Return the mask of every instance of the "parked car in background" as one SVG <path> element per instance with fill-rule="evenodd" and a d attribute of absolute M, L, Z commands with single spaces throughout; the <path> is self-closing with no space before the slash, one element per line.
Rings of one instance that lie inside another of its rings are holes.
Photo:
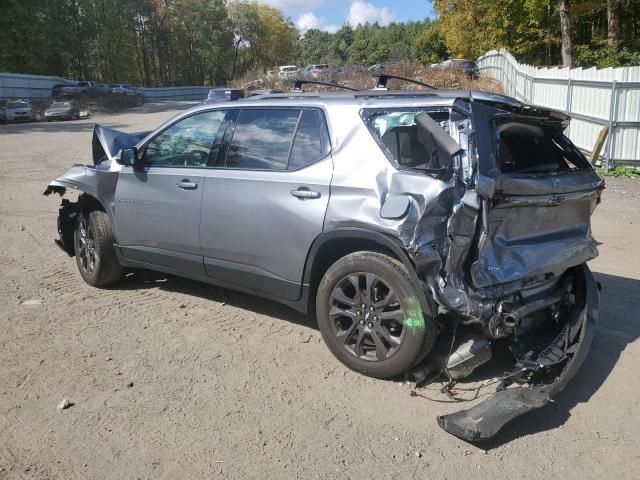
<path fill-rule="evenodd" d="M 314 65 L 310 65 L 306 67 L 302 70 L 302 76 L 309 78 L 318 79 L 320 78 L 329 71 L 329 65 L 325 64 L 316 64 Z"/>
<path fill-rule="evenodd" d="M 74 84 L 62 85 L 59 89 L 59 96 L 77 96 L 82 94 L 103 95 L 108 92 L 108 88 L 103 83 L 95 81 L 81 81 Z"/>
<path fill-rule="evenodd" d="M 269 80 L 274 80 L 278 78 L 279 76 L 279 71 L 277 70 L 271 70 L 266 72 L 266 77 Z"/>
<path fill-rule="evenodd" d="M 45 120 L 49 122 L 55 120 L 67 120 L 78 119 L 80 116 L 80 112 L 78 107 L 74 104 L 70 102 L 53 102 L 45 111 L 44 116 Z"/>
<path fill-rule="evenodd" d="M 201 104 L 209 104 L 237 100 L 245 97 L 245 93 L 243 89 L 237 88 L 215 88 L 209 90 L 207 97 Z"/>
<path fill-rule="evenodd" d="M 479 73 L 479 69 L 475 61 L 468 60 L 464 59 L 450 59 L 437 64 L 436 68 L 444 69 L 449 70 L 461 71 L 471 79 L 478 79 L 480 75 Z"/>
<path fill-rule="evenodd" d="M 108 86 L 108 91 L 112 94 L 116 94 L 134 96 L 138 94 L 138 90 L 128 84 L 124 83 L 120 83 L 118 84 L 112 84 Z"/>
<path fill-rule="evenodd" d="M 51 91 L 51 95 L 53 98 L 57 98 L 63 96 L 63 88 L 67 86 L 69 86 L 69 84 L 63 83 L 64 84 L 59 84 L 53 85 Z"/>
<path fill-rule="evenodd" d="M 278 94 L 285 93 L 281 90 L 277 89 L 260 89 L 258 90 L 253 90 L 248 92 L 246 96 L 247 98 L 264 95 L 274 94 Z"/>
<path fill-rule="evenodd" d="M 8 101 L 5 107 L 4 112 L 5 120 L 6 122 L 35 121 L 36 117 L 35 112 L 31 104 L 28 100 L 17 100 L 15 101 Z"/>
<path fill-rule="evenodd" d="M 372 73 L 379 73 L 383 71 L 387 71 L 387 73 L 397 65 L 398 65 L 398 62 L 381 62 L 383 63 L 378 63 L 373 65 L 368 68 L 368 71 Z"/>
<path fill-rule="evenodd" d="M 280 66 L 279 68 L 279 72 L 278 74 L 280 78 L 287 79 L 293 79 L 297 77 L 298 75 L 299 70 L 297 66 L 293 65 L 286 65 L 284 66 Z"/>

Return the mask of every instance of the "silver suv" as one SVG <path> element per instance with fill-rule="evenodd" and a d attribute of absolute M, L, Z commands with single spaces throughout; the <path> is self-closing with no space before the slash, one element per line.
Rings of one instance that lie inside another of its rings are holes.
<path fill-rule="evenodd" d="M 93 166 L 76 165 L 52 182 L 45 193 L 64 193 L 69 187 L 82 192 L 76 203 L 64 199 L 58 217 L 59 247 L 75 258 L 84 281 L 99 288 L 118 282 L 126 269 L 152 269 L 274 299 L 304 313 L 315 313 L 323 337 L 333 354 L 349 368 L 380 379 L 408 374 L 419 380 L 431 372 L 442 371 L 454 382 L 489 360 L 494 349 L 507 348 L 513 360 L 513 371 L 502 377 L 497 394 L 473 409 L 438 418 L 443 429 L 471 441 L 491 437 L 511 418 L 545 404 L 579 368 L 592 341 L 599 293 L 586 262 L 597 255 L 589 219 L 605 186 L 602 179 L 563 133 L 570 119 L 563 114 L 524 105 L 511 98 L 481 92 L 376 90 L 344 93 L 293 93 L 265 95 L 237 101 L 197 107 L 180 114 L 153 131 L 130 135 L 96 125 L 93 141 Z M 529 387 L 505 388 L 512 384 L 525 384 Z"/>

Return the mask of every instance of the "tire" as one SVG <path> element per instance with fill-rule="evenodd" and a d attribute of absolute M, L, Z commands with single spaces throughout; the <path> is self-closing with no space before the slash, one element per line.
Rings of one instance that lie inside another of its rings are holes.
<path fill-rule="evenodd" d="M 122 277 L 123 269 L 118 262 L 114 248 L 115 238 L 108 216 L 105 212 L 96 210 L 86 214 L 79 215 L 74 236 L 74 246 L 76 261 L 81 275 L 85 282 L 95 287 L 103 287 L 115 283 Z"/>
<path fill-rule="evenodd" d="M 386 255 L 374 252 L 356 252 L 343 257 L 329 268 L 320 282 L 316 298 L 316 314 L 320 330 L 325 342 L 331 351 L 344 365 L 353 370 L 375 378 L 386 379 L 400 376 L 424 359 L 433 346 L 438 333 L 436 325 L 431 320 L 431 316 L 424 312 L 429 308 L 421 303 L 419 293 L 421 288 L 401 262 Z"/>

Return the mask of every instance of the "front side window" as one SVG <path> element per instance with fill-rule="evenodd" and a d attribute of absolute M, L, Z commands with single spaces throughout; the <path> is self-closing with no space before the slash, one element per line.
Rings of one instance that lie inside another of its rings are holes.
<path fill-rule="evenodd" d="M 229 146 L 226 162 L 228 168 L 263 170 L 286 170 L 290 151 L 300 112 L 294 109 L 248 109 L 241 112 L 238 118 L 233 136 Z"/>
<path fill-rule="evenodd" d="M 211 111 L 197 114 L 181 120 L 158 135 L 147 145 L 144 155 L 145 165 L 152 166 L 197 167 L 206 167 L 217 134 L 225 119 L 225 111 Z"/>

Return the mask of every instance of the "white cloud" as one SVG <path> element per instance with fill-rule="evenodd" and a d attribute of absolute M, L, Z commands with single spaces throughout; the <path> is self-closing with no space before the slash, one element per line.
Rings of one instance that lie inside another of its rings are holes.
<path fill-rule="evenodd" d="M 320 27 L 322 20 L 312 12 L 308 12 L 301 15 L 296 22 L 298 29 L 304 32 L 310 29 L 315 29 Z"/>
<path fill-rule="evenodd" d="M 390 10 L 386 7 L 377 8 L 373 5 L 362 0 L 357 0 L 351 4 L 348 15 L 348 22 L 353 26 L 366 23 L 372 23 L 377 22 L 382 25 L 387 25 L 393 21 L 394 17 Z"/>
<path fill-rule="evenodd" d="M 299 13 L 307 11 L 307 12 L 311 9 L 317 8 L 323 4 L 325 0 L 260 0 L 261 2 L 280 9 L 287 12 L 294 12 Z"/>
<path fill-rule="evenodd" d="M 319 17 L 312 12 L 308 12 L 301 14 L 295 23 L 298 29 L 303 33 L 310 29 L 318 29 L 327 31 L 333 33 L 340 28 L 338 25 L 330 24 L 326 24 L 326 19 L 323 17 Z"/>

